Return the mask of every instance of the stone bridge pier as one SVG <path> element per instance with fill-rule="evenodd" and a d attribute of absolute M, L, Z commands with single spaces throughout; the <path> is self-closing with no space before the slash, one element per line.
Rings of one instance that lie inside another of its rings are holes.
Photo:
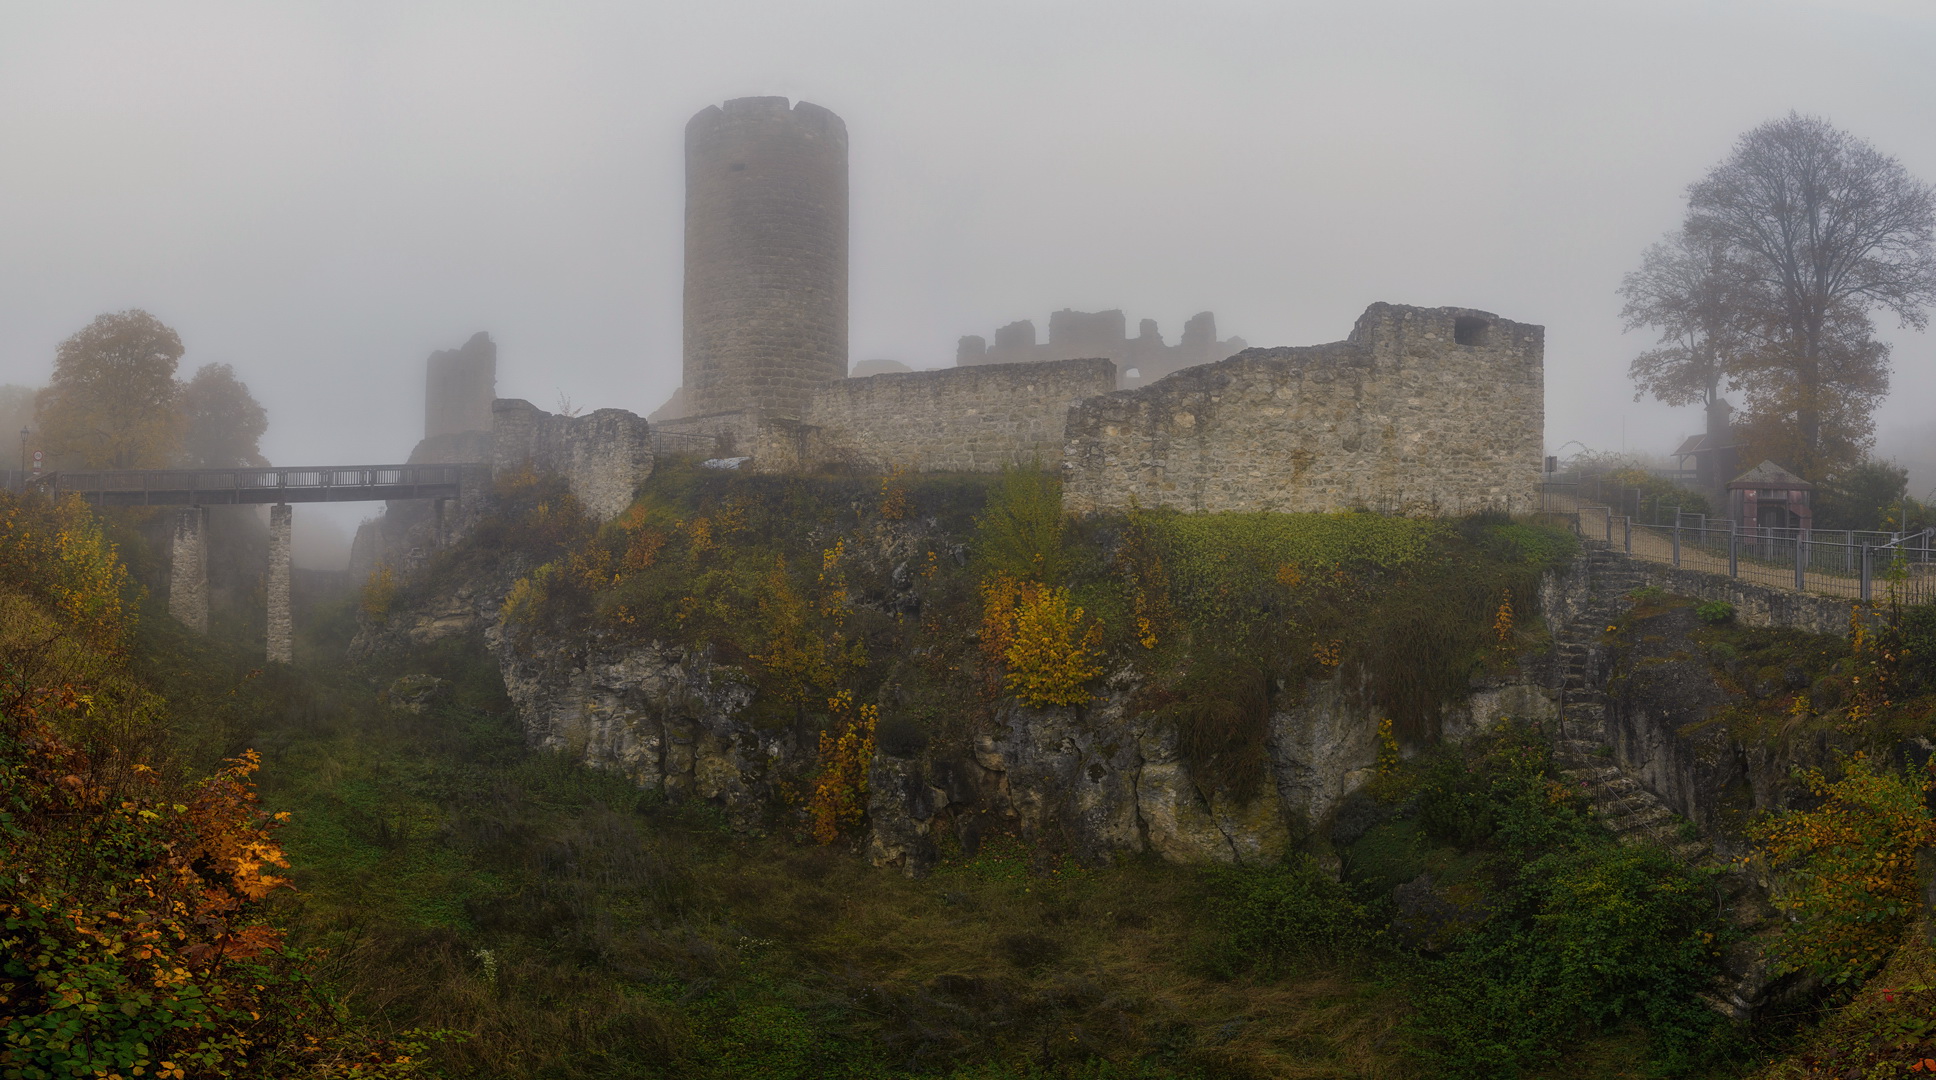
<path fill-rule="evenodd" d="M 203 506 L 186 506 L 176 512 L 172 535 L 168 613 L 188 628 L 199 633 L 207 633 L 209 612 L 208 555 L 208 510 Z M 269 506 L 269 553 L 266 593 L 267 618 L 266 655 L 269 662 L 288 663 L 293 661 L 292 563 L 292 507 L 287 503 Z"/>

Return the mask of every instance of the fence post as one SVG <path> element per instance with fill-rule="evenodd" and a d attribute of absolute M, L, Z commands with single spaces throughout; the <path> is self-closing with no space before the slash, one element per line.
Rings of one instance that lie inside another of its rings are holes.
<path fill-rule="evenodd" d="M 1675 512 L 1672 539 L 1672 564 L 1675 568 L 1679 568 L 1681 564 L 1681 509 L 1677 505 Z"/>
<path fill-rule="evenodd" d="M 1730 520 L 1730 527 L 1728 537 L 1728 573 L 1731 579 L 1738 577 L 1738 532 L 1735 521 Z"/>
<path fill-rule="evenodd" d="M 1796 548 L 1794 568 L 1794 579 L 1796 591 L 1800 592 L 1805 590 L 1806 542 L 1804 538 L 1805 534 L 1802 530 L 1797 529 L 1795 539 Z"/>
<path fill-rule="evenodd" d="M 1611 510 L 1609 506 L 1605 510 L 1605 540 L 1610 545 L 1612 541 L 1611 516 Z"/>
<path fill-rule="evenodd" d="M 1633 520 L 1631 516 L 1623 516 L 1623 540 L 1625 553 L 1631 555 L 1633 551 L 1632 537 L 1633 533 Z"/>
<path fill-rule="evenodd" d="M 1861 550 L 1861 566 L 1859 596 L 1860 600 L 1866 603 L 1871 599 L 1872 579 L 1872 550 L 1868 544 L 1864 543 Z"/>

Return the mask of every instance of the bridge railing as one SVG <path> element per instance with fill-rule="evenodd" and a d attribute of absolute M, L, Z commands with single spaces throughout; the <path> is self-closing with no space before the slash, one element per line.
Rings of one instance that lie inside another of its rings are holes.
<path fill-rule="evenodd" d="M 1678 515 L 1678 525 L 1653 525 L 1639 523 L 1609 507 L 1552 497 L 1547 516 L 1570 526 L 1582 538 L 1601 542 L 1641 560 L 1710 572 L 1781 589 L 1867 601 L 1891 601 L 1909 604 L 1936 602 L 1936 529 L 1927 528 L 1898 533 L 1738 526 L 1701 515 Z"/>
<path fill-rule="evenodd" d="M 389 464 L 358 466 L 280 467 L 189 469 L 57 471 L 31 478 L 27 483 L 53 493 L 71 492 L 119 503 L 134 503 L 151 494 L 164 503 L 185 497 L 214 497 L 218 501 L 264 502 L 278 500 L 286 492 L 298 501 L 315 501 L 318 495 L 336 491 L 354 497 L 384 498 L 387 492 L 405 495 L 420 489 L 458 488 L 466 472 L 487 466 L 458 464 Z"/>

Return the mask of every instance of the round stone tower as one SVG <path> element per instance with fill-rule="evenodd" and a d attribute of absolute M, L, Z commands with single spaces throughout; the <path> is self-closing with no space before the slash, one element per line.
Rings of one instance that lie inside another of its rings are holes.
<path fill-rule="evenodd" d="M 689 416 L 751 407 L 776 416 L 801 416 L 814 387 L 848 374 L 848 144 L 844 122 L 829 110 L 803 101 L 790 108 L 784 97 L 751 97 L 706 108 L 693 117 L 686 128 L 687 181 L 684 308 L 684 411 Z"/>

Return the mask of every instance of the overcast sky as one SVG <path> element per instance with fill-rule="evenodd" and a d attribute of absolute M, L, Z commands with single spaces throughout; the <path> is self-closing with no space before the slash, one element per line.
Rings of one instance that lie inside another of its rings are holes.
<path fill-rule="evenodd" d="M 1619 331 L 1618 279 L 1682 214 L 1684 191 L 1748 128 L 1794 109 L 1826 116 L 1936 181 L 1936 5 L 1924 1 L 1604 3 L 969 2 L 391 3 L 0 3 L 0 381 L 43 384 L 57 343 L 101 312 L 141 306 L 178 329 L 194 365 L 229 361 L 270 411 L 265 453 L 283 465 L 402 460 L 421 432 L 424 357 L 485 328 L 498 340 L 500 395 L 652 411 L 679 382 L 683 123 L 706 104 L 761 93 L 815 101 L 845 118 L 852 146 L 852 356 L 948 366 L 957 337 L 1067 306 L 1155 318 L 1172 343 L 1190 313 L 1215 310 L 1220 333 L 1271 346 L 1338 340 L 1371 301 L 1478 307 L 1547 327 L 1547 443 L 1664 450 L 1700 424 L 1695 412 L 1633 402 L 1625 363 L 1647 341 Z M 1897 387 L 1880 418 L 1886 439 L 1936 414 L 1936 339 L 1891 324 Z"/>

